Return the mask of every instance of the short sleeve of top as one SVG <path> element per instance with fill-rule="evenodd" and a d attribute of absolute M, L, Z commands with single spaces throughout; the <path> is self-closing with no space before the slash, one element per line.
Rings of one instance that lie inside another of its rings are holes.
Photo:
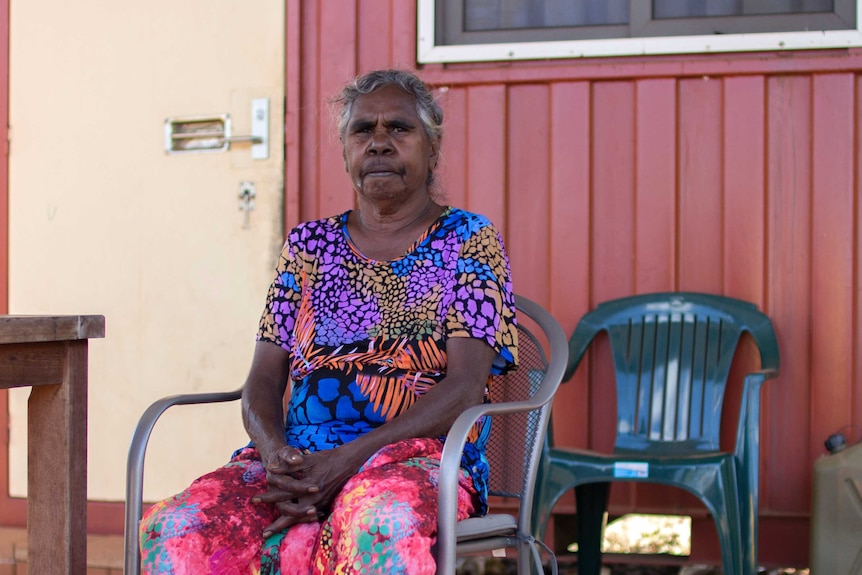
<path fill-rule="evenodd" d="M 483 340 L 497 352 L 491 373 L 504 373 L 517 364 L 517 334 L 514 301 L 507 255 L 499 233 L 484 216 L 449 207 L 401 258 L 386 263 L 365 258 L 351 243 L 346 224 L 349 212 L 334 217 L 305 223 L 291 231 L 277 264 L 275 277 L 268 292 L 257 338 L 280 346 L 291 353 L 291 396 L 287 411 L 286 434 L 289 444 L 312 451 L 341 445 L 395 417 L 415 403 L 446 374 L 446 343 L 449 338 L 466 337 Z M 490 422 L 480 422 L 471 436 L 466 465 L 481 492 L 487 477 L 484 449 Z"/>

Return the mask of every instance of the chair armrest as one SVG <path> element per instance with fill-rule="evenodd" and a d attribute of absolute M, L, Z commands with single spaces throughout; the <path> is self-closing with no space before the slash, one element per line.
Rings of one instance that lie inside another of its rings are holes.
<path fill-rule="evenodd" d="M 779 370 L 771 369 L 765 369 L 749 373 L 745 378 L 743 387 L 742 402 L 740 409 L 740 415 L 737 427 L 735 453 L 740 461 L 753 455 L 757 458 L 757 453 L 751 454 L 751 446 L 745 445 L 746 439 L 759 439 L 760 405 L 760 397 L 762 385 L 766 380 L 777 377 Z"/>
<path fill-rule="evenodd" d="M 437 556 L 438 575 L 453 575 L 456 558 L 456 537 L 454 527 L 457 523 L 458 479 L 462 453 L 468 436 L 475 422 L 482 416 L 487 415 L 491 416 L 530 411 L 540 408 L 553 398 L 553 394 L 543 394 L 539 392 L 529 401 L 482 404 L 467 409 L 455 420 L 447 434 L 442 453 L 438 483 L 438 527 Z M 542 436 L 546 431 L 542 429 L 537 431 Z"/>
<path fill-rule="evenodd" d="M 568 343 L 568 363 L 562 381 L 565 382 L 572 378 L 593 340 L 601 329 L 600 327 L 593 325 L 589 318 L 589 314 L 578 323 Z"/>
<path fill-rule="evenodd" d="M 750 495 L 740 500 L 740 516 L 745 519 L 742 526 L 742 540 L 756 543 L 758 536 L 757 522 L 749 523 L 746 518 L 758 514 L 759 504 L 758 485 L 759 481 L 761 388 L 764 382 L 778 375 L 778 369 L 765 369 L 748 374 L 745 379 L 739 418 L 734 456 L 736 460 L 736 472 L 739 483 L 748 487 L 743 490 Z"/>
<path fill-rule="evenodd" d="M 216 403 L 239 400 L 242 394 L 242 389 L 234 391 L 176 395 L 163 398 L 152 403 L 139 420 L 131 441 L 127 463 L 125 522 L 124 544 L 125 566 L 124 572 L 128 575 L 138 575 L 140 568 L 140 556 L 138 550 L 138 528 L 142 514 L 143 484 L 144 464 L 148 440 L 157 421 L 166 410 L 177 405 L 186 405 Z"/>
<path fill-rule="evenodd" d="M 737 461 L 737 474 L 740 481 L 750 486 L 756 486 L 759 481 L 759 455 L 760 433 L 761 391 L 764 382 L 779 375 L 776 369 L 765 369 L 749 373 L 744 380 L 742 402 L 738 424 L 734 455 Z M 756 497 L 751 503 L 756 508 L 758 503 Z M 755 487 L 753 493 L 757 492 Z"/>

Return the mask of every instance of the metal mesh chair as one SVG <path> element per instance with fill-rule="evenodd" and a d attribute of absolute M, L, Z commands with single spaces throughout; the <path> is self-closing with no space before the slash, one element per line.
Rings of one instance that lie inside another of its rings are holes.
<path fill-rule="evenodd" d="M 496 377 L 491 387 L 492 403 L 473 407 L 465 411 L 450 428 L 442 456 L 440 478 L 440 503 L 438 511 L 438 575 L 452 575 L 455 571 L 455 556 L 516 548 L 518 554 L 518 574 L 527 575 L 534 565 L 537 573 L 543 572 L 538 546 L 545 546 L 531 535 L 532 509 L 538 466 L 549 419 L 552 399 L 561 381 L 568 355 L 566 336 L 557 322 L 542 308 L 524 297 L 516 297 L 519 337 L 518 348 L 519 368 L 508 375 Z M 517 505 L 517 518 L 509 514 L 491 514 L 456 522 L 457 496 L 457 476 L 462 450 L 471 426 L 482 415 L 492 416 L 491 434 L 487 450 L 490 467 L 490 495 L 508 498 Z M 556 574 L 556 560 L 551 552 L 550 557 L 552 571 Z"/>
<path fill-rule="evenodd" d="M 562 379 L 568 356 L 566 336 L 557 322 L 540 306 L 520 296 L 516 296 L 519 327 L 519 368 L 509 375 L 496 377 L 491 391 L 492 403 L 467 409 L 451 427 L 441 460 L 438 548 L 438 574 L 454 574 L 456 554 L 471 554 L 507 548 L 518 549 L 519 574 L 530 574 L 531 556 L 541 572 L 541 560 L 535 541 L 530 534 L 532 500 L 540 455 L 550 413 L 550 403 Z M 139 421 L 131 442 L 127 466 L 125 537 L 125 575 L 138 575 L 140 571 L 140 556 L 138 544 L 138 528 L 142 515 L 143 474 L 147 443 L 157 421 L 166 410 L 173 406 L 233 401 L 241 398 L 241 389 L 231 392 L 177 395 L 158 400 L 147 409 Z M 493 514 L 457 522 L 457 479 L 463 446 L 472 425 L 481 414 L 493 417 L 488 452 L 491 469 L 490 483 L 492 495 L 511 498 L 518 503 L 518 518 L 508 514 Z"/>

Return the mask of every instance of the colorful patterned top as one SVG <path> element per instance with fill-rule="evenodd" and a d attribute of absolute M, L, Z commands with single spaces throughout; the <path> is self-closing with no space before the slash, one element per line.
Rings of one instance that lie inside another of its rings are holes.
<path fill-rule="evenodd" d="M 291 231 L 276 268 L 276 277 L 270 287 L 257 338 L 275 343 L 291 353 L 291 394 L 286 416 L 286 438 L 289 445 L 309 451 L 329 449 L 352 440 L 404 412 L 446 374 L 446 340 L 452 337 L 469 337 L 484 340 L 498 352 L 491 373 L 502 374 L 517 363 L 517 337 L 514 302 L 507 256 L 498 232 L 486 217 L 449 207 L 401 258 L 387 262 L 369 260 L 353 245 L 346 227 L 349 213 L 302 224 Z M 469 441 L 462 464 L 471 475 L 481 498 L 480 513 L 485 511 L 488 469 L 484 453 L 490 421 L 479 421 Z"/>

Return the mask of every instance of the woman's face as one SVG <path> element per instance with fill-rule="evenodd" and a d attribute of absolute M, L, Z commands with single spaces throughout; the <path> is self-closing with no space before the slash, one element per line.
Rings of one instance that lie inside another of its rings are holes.
<path fill-rule="evenodd" d="M 358 194 L 372 201 L 390 201 L 394 199 L 406 199 L 416 192 L 427 194 L 427 182 L 430 169 L 436 165 L 438 150 L 438 142 L 429 139 L 417 114 L 415 98 L 394 86 L 388 86 L 358 98 L 353 104 L 351 114 L 342 143 L 345 167 Z"/>

